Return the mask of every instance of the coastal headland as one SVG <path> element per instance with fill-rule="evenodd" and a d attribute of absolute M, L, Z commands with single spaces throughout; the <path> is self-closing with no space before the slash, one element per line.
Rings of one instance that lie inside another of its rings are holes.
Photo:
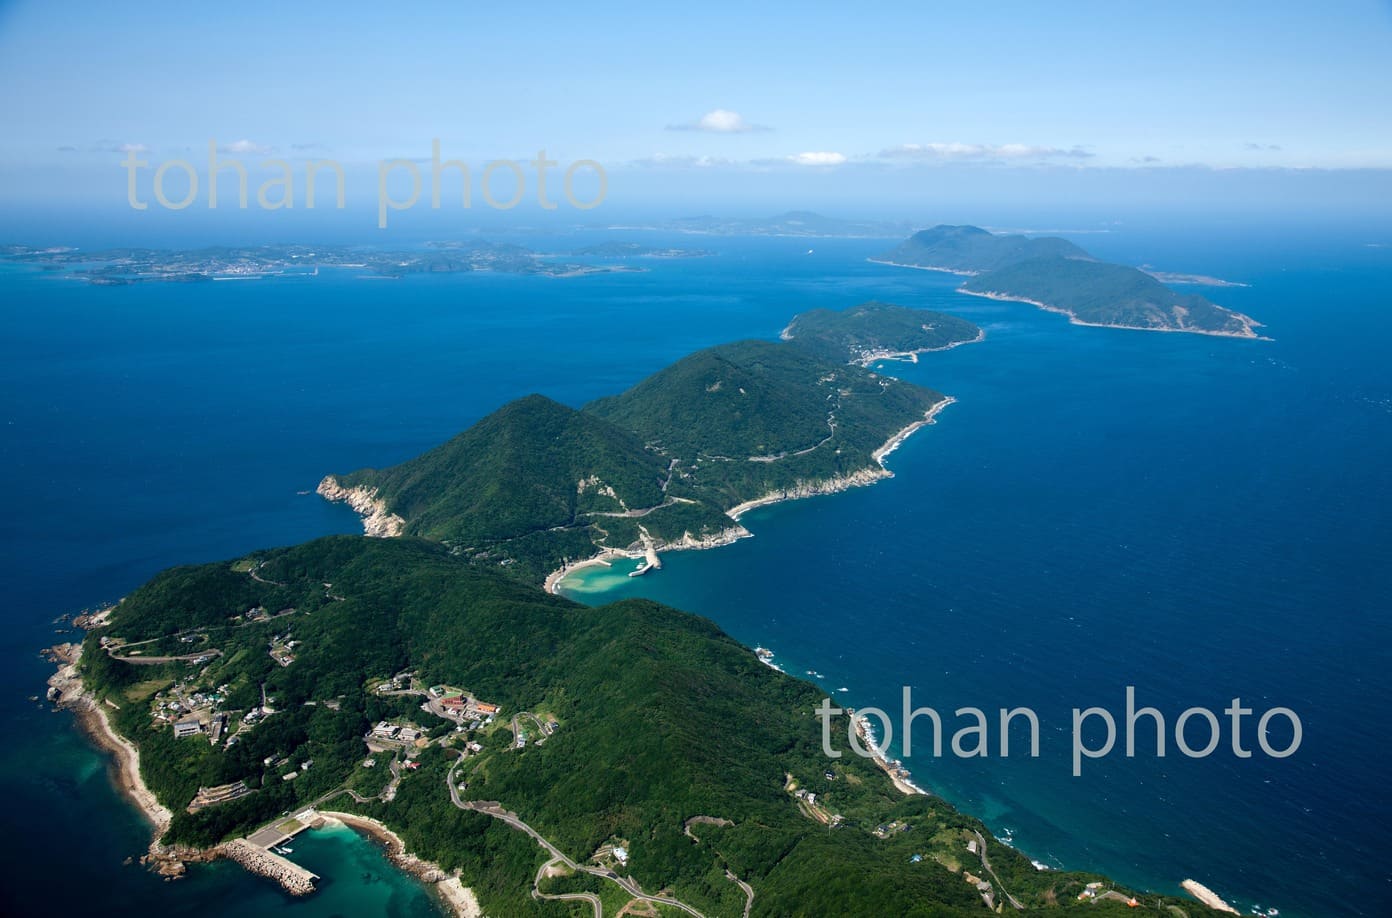
<path fill-rule="evenodd" d="M 896 309 L 874 309 L 805 340 L 740 342 L 696 353 L 619 394 L 575 410 L 536 395 L 506 406 L 442 446 L 400 466 L 331 477 L 324 489 L 373 519 L 372 538 L 340 536 L 164 572 L 93 621 L 81 647 L 58 650 L 53 698 L 83 712 L 119 758 L 120 783 L 155 823 L 150 863 L 175 875 L 186 862 L 225 856 L 301 895 L 316 879 L 284 856 L 286 836 L 335 819 L 384 843 L 396 864 L 434 885 L 459 914 L 523 910 L 538 899 L 600 900 L 601 893 L 708 915 L 754 907 L 771 914 L 796 913 L 815 884 L 820 908 L 843 914 L 905 914 L 930 902 L 939 915 L 965 916 L 1003 904 L 1023 910 L 1085 893 L 1096 874 L 1040 870 L 978 821 L 919 789 L 897 762 L 825 757 L 809 724 L 821 690 L 772 668 L 704 619 L 640 599 L 584 608 L 536 587 L 569 558 L 624 552 L 653 566 L 661 547 L 712 547 L 747 533 L 738 519 L 754 507 L 869 484 L 889 476 L 885 458 L 953 400 L 857 365 L 871 334 L 934 334 L 944 326 L 928 315 L 901 326 Z M 1175 899 L 1125 890 L 1140 908 L 1168 915 Z M 845 342 L 839 362 L 820 356 L 810 338 Z M 371 817 L 319 808 L 346 794 Z M 895 328 L 874 328 L 876 315 L 896 316 Z M 835 885 L 824 883 L 828 864 L 837 864 Z M 691 818 L 709 817 L 693 839 Z"/>

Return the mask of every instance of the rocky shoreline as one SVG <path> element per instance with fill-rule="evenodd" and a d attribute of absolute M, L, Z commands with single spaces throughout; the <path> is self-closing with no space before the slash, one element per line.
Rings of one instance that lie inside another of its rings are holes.
<path fill-rule="evenodd" d="M 77 726 L 95 747 L 111 756 L 113 785 L 141 814 L 151 826 L 151 839 L 146 853 L 140 857 L 140 863 L 169 880 L 185 876 L 189 863 L 208 863 L 223 857 L 234 860 L 252 872 L 275 879 L 294 896 L 313 891 L 312 883 L 305 888 L 298 878 L 287 878 L 289 871 L 268 866 L 260 870 L 253 852 L 243 852 L 237 843 L 256 848 L 242 839 L 208 848 L 161 844 L 160 840 L 170 826 L 172 812 L 160 802 L 141 777 L 139 749 L 111 726 L 105 703 L 90 695 L 83 683 L 77 668 L 83 649 L 81 644 L 65 643 L 50 648 L 46 653 L 58 668 L 48 681 L 48 698 L 58 709 L 72 711 Z"/>
<path fill-rule="evenodd" d="M 1243 325 L 1243 330 L 1239 332 L 1216 331 L 1189 327 L 1168 327 L 1089 322 L 1081 319 L 1070 310 L 1025 297 L 994 291 L 974 291 L 960 286 L 955 292 L 997 301 L 1026 303 L 1044 311 L 1063 315 L 1069 318 L 1070 324 L 1084 327 L 1107 328 L 1161 332 L 1194 334 L 1217 337 L 1267 341 L 1273 340 L 1259 334 L 1254 330 L 1262 324 L 1244 314 L 1226 310 Z"/>
<path fill-rule="evenodd" d="M 481 918 L 482 911 L 472 890 L 462 885 L 459 875 L 446 873 L 439 865 L 422 859 L 408 852 L 405 843 L 395 832 L 379 821 L 371 818 L 339 811 L 320 811 L 320 815 L 330 821 L 336 821 L 367 836 L 385 848 L 389 859 L 396 867 L 413 875 L 423 882 L 432 885 L 458 918 Z"/>
<path fill-rule="evenodd" d="M 315 492 L 329 501 L 345 503 L 361 516 L 365 535 L 369 537 L 388 538 L 400 536 L 404 532 L 405 522 L 403 518 L 390 512 L 384 499 L 379 498 L 376 490 L 361 486 L 345 488 L 334 475 L 327 475 L 321 480 Z"/>
<path fill-rule="evenodd" d="M 792 487 L 771 491 L 758 498 L 743 502 L 725 512 L 735 522 L 751 510 L 787 501 L 837 493 L 857 487 L 867 486 L 894 475 L 885 465 L 885 459 L 914 433 L 923 427 L 934 423 L 937 414 L 957 400 L 946 395 L 928 410 L 922 419 L 914 422 L 897 432 L 871 454 L 876 466 L 826 479 L 799 481 Z M 697 540 L 688 533 L 679 541 L 655 544 L 657 550 L 701 550 L 722 547 L 753 534 L 740 524 L 716 535 Z M 642 551 L 607 549 L 591 557 L 562 567 L 548 575 L 543 586 L 546 592 L 556 594 L 564 577 L 578 569 L 599 564 L 606 564 L 613 559 L 641 557 Z"/>
<path fill-rule="evenodd" d="M 292 896 L 303 896 L 313 892 L 315 875 L 293 863 L 254 844 L 243 838 L 236 838 L 211 850 L 237 863 L 249 872 L 275 881 Z"/>
<path fill-rule="evenodd" d="M 48 681 L 48 698 L 58 709 L 71 711 L 79 729 L 95 747 L 111 756 L 113 785 L 141 814 L 151 826 L 152 834 L 148 850 L 139 862 L 169 880 L 183 876 L 189 863 L 210 862 L 224 855 L 218 848 L 206 849 L 161 844 L 160 839 L 168 828 L 173 816 L 170 810 L 161 804 L 140 775 L 139 749 L 112 727 L 105 706 L 87 691 L 77 670 L 83 649 L 81 644 L 63 643 L 47 650 L 48 658 L 59 667 Z M 104 624 L 104 618 L 98 617 L 95 624 Z"/>

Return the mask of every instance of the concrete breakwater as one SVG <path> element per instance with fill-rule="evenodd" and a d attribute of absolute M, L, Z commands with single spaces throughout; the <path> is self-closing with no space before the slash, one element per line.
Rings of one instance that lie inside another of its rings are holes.
<path fill-rule="evenodd" d="M 306 869 L 272 852 L 253 844 L 245 839 L 236 839 L 220 846 L 223 854 L 250 872 L 276 881 L 291 895 L 300 896 L 314 892 L 314 883 L 319 877 Z"/>

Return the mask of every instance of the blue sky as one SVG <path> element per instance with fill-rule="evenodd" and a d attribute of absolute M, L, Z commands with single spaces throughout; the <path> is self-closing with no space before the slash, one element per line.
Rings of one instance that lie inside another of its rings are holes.
<path fill-rule="evenodd" d="M 478 163 L 497 158 L 532 159 L 540 148 L 559 163 L 596 159 L 635 200 L 736 197 L 754 189 L 772 189 L 792 207 L 801 190 L 814 199 L 839 189 L 891 199 L 906 177 L 963 193 L 1018 182 L 1092 182 L 1078 172 L 1110 175 L 1099 190 L 1135 174 L 1135 187 L 1166 187 L 1195 172 L 1392 170 L 1392 3 L 1367 0 L 1325 3 L 1129 3 L 697 4 L 305 4 L 67 3 L 17 0 L 0 4 L 0 201 L 85 194 L 107 203 L 124 198 L 120 149 L 134 148 L 155 163 L 174 156 L 204 162 L 210 138 L 242 159 L 329 157 L 370 170 L 381 157 L 425 157 L 438 137 L 446 155 Z"/>

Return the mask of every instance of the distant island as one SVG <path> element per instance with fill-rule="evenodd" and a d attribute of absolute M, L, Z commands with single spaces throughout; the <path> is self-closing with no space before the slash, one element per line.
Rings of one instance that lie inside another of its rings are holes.
<path fill-rule="evenodd" d="M 716 253 L 702 249 L 689 249 L 669 247 L 655 247 L 633 242 L 611 241 L 576 249 L 572 254 L 578 257 L 595 258 L 691 258 L 710 257 Z"/>
<path fill-rule="evenodd" d="M 840 758 L 827 758 L 815 710 L 823 690 L 774 669 L 705 619 L 639 599 L 588 608 L 545 593 L 516 576 L 607 545 L 724 534 L 743 506 L 882 479 L 884 455 L 947 403 L 946 396 L 856 367 L 865 339 L 915 342 L 942 318 L 870 303 L 842 319 L 799 316 L 807 340 L 741 342 L 698 352 L 615 396 L 576 411 L 537 395 L 507 405 L 442 447 L 394 468 L 326 478 L 322 490 L 352 492 L 382 538 L 336 536 L 164 572 L 117 604 L 76 621 L 86 639 L 54 648 L 50 698 L 75 711 L 95 740 L 118 754 L 121 785 L 156 827 L 147 863 L 174 877 L 189 863 L 227 857 L 303 896 L 321 879 L 291 859 L 295 834 L 338 820 L 382 838 L 397 863 L 433 884 L 460 916 L 545 914 L 840 915 L 966 916 L 1074 907 L 1101 914 L 1206 915 L 1194 901 L 1128 889 L 1092 872 L 1044 870 L 941 799 L 920 791 L 897 761 L 852 754 L 852 743 L 876 744 L 865 719 L 828 740 Z M 851 343 L 827 360 L 836 339 Z"/>
<path fill-rule="evenodd" d="M 995 299 L 1023 302 L 1069 316 L 1073 324 L 1158 331 L 1180 332 L 1257 339 L 1260 323 L 1248 316 L 1214 304 L 1200 295 L 1176 293 L 1154 276 L 1137 268 L 1098 261 L 1078 246 L 1059 238 L 993 234 L 977 227 L 941 225 L 915 234 L 897 247 L 871 262 L 968 275 L 958 292 Z"/>
<path fill-rule="evenodd" d="M 914 346 L 975 340 L 981 332 L 974 325 L 938 313 L 868 303 L 850 312 L 842 340 L 811 332 L 784 342 L 747 340 L 700 351 L 651 376 L 623 394 L 597 400 L 578 411 L 536 394 L 505 406 L 442 446 L 392 468 L 326 476 L 317 489 L 327 499 L 346 502 L 362 515 L 368 535 L 415 535 L 442 541 L 460 555 L 553 587 L 569 568 L 615 556 L 643 556 L 656 568 L 658 551 L 719 546 L 749 535 L 737 519 L 754 506 L 871 483 L 888 475 L 882 457 L 951 402 L 945 395 L 859 367 L 866 353 L 855 335 L 901 340 L 908 333 Z M 791 327 L 827 328 L 829 321 L 820 311 L 795 318 Z"/>
<path fill-rule="evenodd" d="M 322 269 L 349 269 L 370 277 L 395 278 L 416 274 L 487 272 L 563 277 L 642 270 L 624 265 L 598 265 L 563 261 L 514 244 L 479 241 L 430 242 L 423 250 L 396 251 L 364 247 L 338 246 L 280 245 L 245 247 L 212 247 L 188 250 L 125 248 L 88 251 L 70 247 L 0 246 L 0 261 L 41 266 L 98 285 L 123 285 L 154 282 L 188 283 L 315 275 Z"/>
<path fill-rule="evenodd" d="M 632 226 L 625 225 L 610 227 L 616 230 L 631 229 L 676 232 L 698 235 L 727 236 L 763 236 L 829 238 L 895 238 L 910 230 L 910 224 L 900 221 L 868 221 L 839 218 L 808 211 L 792 211 L 768 217 L 726 218 L 704 215 Z"/>
<path fill-rule="evenodd" d="M 791 341 L 823 358 L 837 360 L 849 358 L 851 362 L 865 366 L 880 360 L 902 359 L 916 362 L 918 355 L 983 340 L 984 332 L 971 322 L 943 313 L 871 301 L 843 311 L 819 309 L 800 314 L 781 333 L 782 340 Z"/>

